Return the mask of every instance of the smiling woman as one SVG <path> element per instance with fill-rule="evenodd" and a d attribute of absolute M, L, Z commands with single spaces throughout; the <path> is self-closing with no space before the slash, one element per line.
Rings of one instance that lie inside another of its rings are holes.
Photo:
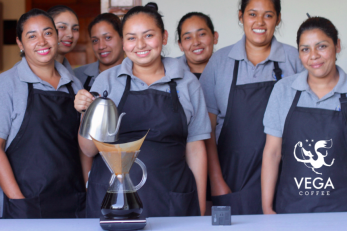
<path fill-rule="evenodd" d="M 63 65 L 56 61 L 58 35 L 53 20 L 45 11 L 34 9 L 22 15 L 17 24 L 17 42 L 24 58 L 11 69 L 0 75 L 0 107 L 3 111 L 0 115 L 0 186 L 5 192 L 3 218 L 72 218 L 84 216 L 84 210 L 85 190 L 80 161 L 77 139 L 77 134 L 79 123 L 79 115 L 73 107 L 74 92 L 82 88 L 79 80 L 70 74 Z"/>
<path fill-rule="evenodd" d="M 58 30 L 58 50 L 56 60 L 64 65 L 72 75 L 74 73 L 71 66 L 68 61 L 65 57 L 65 55 L 73 50 L 76 45 L 79 38 L 79 24 L 77 14 L 70 8 L 66 6 L 62 5 L 58 5 L 49 9 L 47 12 L 53 19 L 56 27 Z"/>
<path fill-rule="evenodd" d="M 281 21 L 281 0 L 241 0 L 239 11 L 239 22 L 243 25 L 244 35 L 240 41 L 233 45 L 220 49 L 212 55 L 201 76 L 200 82 L 203 89 L 212 125 L 211 139 L 206 141 L 209 167 L 209 177 L 211 184 L 212 201 L 214 205 L 229 205 L 233 214 L 253 214 L 262 213 L 261 200 L 260 174 L 262 159 L 262 153 L 265 143 L 264 129 L 262 122 L 267 103 L 274 85 L 280 79 L 301 71 L 302 67 L 297 51 L 294 47 L 278 42 L 274 36 L 275 28 Z"/>
<path fill-rule="evenodd" d="M 121 26 L 121 22 L 119 18 L 115 15 L 111 13 L 105 13 L 97 16 L 90 24 L 88 28 L 89 35 L 92 42 L 92 46 L 94 53 L 98 60 L 99 61 L 89 64 L 85 65 L 74 70 L 76 77 L 80 79 L 85 89 L 89 91 L 91 88 L 97 76 L 102 72 L 114 66 L 121 64 L 124 58 L 123 43 L 122 39 Z"/>
<path fill-rule="evenodd" d="M 312 17 L 303 22 L 297 33 L 297 42 L 300 58 L 306 70 L 303 72 L 284 79 L 276 85 L 271 95 L 264 117 L 265 133 L 267 134 L 265 147 L 263 155 L 262 180 L 262 194 L 263 210 L 265 214 L 281 213 L 334 212 L 347 211 L 347 175 L 345 170 L 347 165 L 346 152 L 346 139 L 347 103 L 346 99 L 347 87 L 347 75 L 340 67 L 336 66 L 336 58 L 341 49 L 340 41 L 337 30 L 330 20 L 320 17 Z M 281 163 L 281 173 L 279 174 L 280 161 Z"/>
<path fill-rule="evenodd" d="M 213 48 L 218 42 L 219 33 L 214 31 L 214 27 L 210 17 L 202 13 L 198 12 L 190 12 L 182 17 L 179 22 L 177 27 L 178 43 L 180 48 L 185 54 L 178 59 L 182 62 L 182 66 L 187 70 L 195 74 L 198 79 L 199 79 L 213 52 Z"/>
<path fill-rule="evenodd" d="M 148 178 L 145 185 L 138 192 L 144 206 L 142 215 L 146 217 L 161 216 L 193 216 L 204 214 L 206 197 L 206 152 L 203 140 L 210 137 L 210 125 L 202 90 L 198 81 L 192 73 L 182 69 L 178 60 L 161 56 L 162 47 L 167 43 L 168 34 L 160 14 L 156 11 L 157 7 L 153 7 L 155 3 L 150 3 L 150 5 L 134 7 L 125 15 L 122 22 L 123 42 L 123 47 L 127 57 L 123 60 L 122 64 L 102 72 L 93 85 L 91 90 L 100 94 L 106 90 L 109 92 L 108 97 L 116 103 L 119 113 L 125 112 L 120 129 L 119 143 L 130 142 L 141 138 L 150 130 L 141 148 L 140 159 L 145 163 L 148 173 Z M 87 217 L 99 218 L 101 214 L 100 205 L 108 187 L 110 173 L 92 141 L 79 136 L 80 147 L 86 155 L 94 157 L 88 185 Z M 75 97 L 75 108 L 79 111 L 85 110 L 93 100 L 92 94 L 82 89 Z M 142 176 L 142 170 L 134 166 L 130 174 L 133 181 L 139 182 Z"/>

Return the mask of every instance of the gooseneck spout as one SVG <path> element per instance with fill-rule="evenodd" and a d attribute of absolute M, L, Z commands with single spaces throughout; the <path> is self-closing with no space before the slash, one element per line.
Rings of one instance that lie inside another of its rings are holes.
<path fill-rule="evenodd" d="M 110 133 L 108 130 L 108 134 L 109 136 L 113 136 L 117 134 L 118 134 L 122 118 L 126 113 L 123 112 L 119 117 L 117 123 L 116 129 L 114 133 Z"/>

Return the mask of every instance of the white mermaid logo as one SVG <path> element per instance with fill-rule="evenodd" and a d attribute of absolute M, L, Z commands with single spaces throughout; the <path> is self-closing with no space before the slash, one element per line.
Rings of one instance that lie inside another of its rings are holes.
<path fill-rule="evenodd" d="M 325 158 L 328 154 L 328 150 L 326 150 L 326 154 L 324 156 L 321 152 L 317 151 L 322 148 L 329 149 L 331 148 L 333 143 L 331 138 L 330 140 L 322 140 L 315 143 L 314 149 L 317 157 L 314 160 L 314 155 L 310 152 L 312 151 L 308 151 L 303 148 L 303 143 L 300 141 L 295 145 L 294 150 L 294 156 L 297 161 L 300 162 L 304 163 L 307 167 L 313 169 L 311 170 L 317 174 L 318 174 L 322 175 L 323 174 L 318 172 L 314 169 L 318 169 L 322 167 L 322 166 L 326 166 L 331 167 L 334 162 L 334 158 L 332 161 L 330 165 L 325 163 L 324 157 Z M 301 152 L 303 159 L 298 158 L 296 154 L 297 147 L 301 148 Z"/>

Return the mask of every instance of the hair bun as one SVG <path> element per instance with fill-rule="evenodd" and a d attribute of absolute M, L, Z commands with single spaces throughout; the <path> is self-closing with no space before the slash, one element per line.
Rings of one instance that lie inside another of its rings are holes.
<path fill-rule="evenodd" d="M 148 8 L 155 10 L 157 13 L 158 11 L 158 5 L 154 2 L 150 2 L 146 4 L 145 7 Z"/>

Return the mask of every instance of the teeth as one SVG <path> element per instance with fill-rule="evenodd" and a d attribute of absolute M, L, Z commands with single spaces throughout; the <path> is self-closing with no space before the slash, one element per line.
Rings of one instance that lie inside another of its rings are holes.
<path fill-rule="evenodd" d="M 199 53 L 199 52 L 203 51 L 203 49 L 200 49 L 192 51 L 195 53 Z"/>
<path fill-rule="evenodd" d="M 265 31 L 265 29 L 254 29 L 252 30 L 256 33 L 264 33 Z"/>
<path fill-rule="evenodd" d="M 142 55 L 146 54 L 150 51 L 145 51 L 141 52 L 137 52 L 137 54 Z"/>
<path fill-rule="evenodd" d="M 44 49 L 46 50 L 41 50 L 37 51 L 37 52 L 42 54 L 48 52 L 50 50 L 48 49 Z"/>
<path fill-rule="evenodd" d="M 111 53 L 109 52 L 104 52 L 99 55 L 105 55 Z"/>
<path fill-rule="evenodd" d="M 73 43 L 71 42 L 62 42 L 62 43 L 71 45 Z"/>

